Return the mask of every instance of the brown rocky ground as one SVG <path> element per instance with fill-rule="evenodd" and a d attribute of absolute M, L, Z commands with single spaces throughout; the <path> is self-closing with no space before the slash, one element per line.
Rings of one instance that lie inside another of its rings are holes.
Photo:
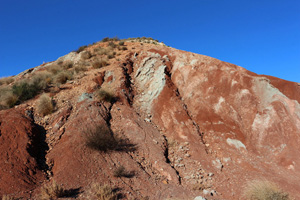
<path fill-rule="evenodd" d="M 93 183 L 107 184 L 117 189 L 120 199 L 193 199 L 199 195 L 209 199 L 243 199 L 242 194 L 249 181 L 258 180 L 268 180 L 275 183 L 296 199 L 300 198 L 299 144 L 300 140 L 300 88 L 298 84 L 273 77 L 257 75 L 238 66 L 206 56 L 178 50 L 163 45 L 126 41 L 125 45 L 127 50 L 110 49 L 116 52 L 115 57 L 109 60 L 110 65 L 97 69 L 91 68 L 92 63 L 101 56 L 92 52 L 100 46 L 106 47 L 109 43 L 97 43 L 84 49 L 92 53 L 92 57 L 85 58 L 84 62 L 89 70 L 75 74 L 73 80 L 58 86 L 51 85 L 47 91 L 55 103 L 55 111 L 51 114 L 42 117 L 37 111 L 38 96 L 10 109 L 0 111 L 0 146 L 1 150 L 0 169 L 0 196 L 6 194 L 27 199 L 39 199 L 40 188 L 44 183 L 54 180 L 73 193 L 64 199 L 94 199 L 88 194 Z M 88 148 L 85 141 L 88 130 L 99 125 L 109 128 L 114 135 L 123 138 L 124 144 L 120 148 L 107 152 L 101 152 Z M 71 61 L 75 64 L 81 63 L 84 52 L 78 53 L 72 52 L 54 62 L 40 66 L 19 75 L 15 79 L 22 79 L 30 76 L 37 71 L 43 71 L 52 65 L 61 61 Z M 116 97 L 115 101 L 107 102 L 98 99 L 95 91 L 100 88 L 106 90 Z M 123 166 L 131 174 L 126 177 L 115 177 L 114 173 L 119 166 Z"/>

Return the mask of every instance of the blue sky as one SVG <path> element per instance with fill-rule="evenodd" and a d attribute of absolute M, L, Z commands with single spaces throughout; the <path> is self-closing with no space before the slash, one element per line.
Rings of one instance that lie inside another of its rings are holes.
<path fill-rule="evenodd" d="M 25 70 L 39 65 L 45 62 L 55 60 L 80 46 L 96 42 L 105 37 L 112 37 L 116 36 L 120 38 L 139 37 L 145 36 L 157 39 L 172 47 L 179 49 L 206 55 L 241 66 L 256 73 L 270 75 L 291 81 L 300 82 L 300 0 L 188 0 L 182 1 L 172 0 L 158 1 L 154 0 L 150 1 L 120 0 L 113 1 L 89 0 L 0 0 L 0 77 L 4 76 L 15 75 Z"/>

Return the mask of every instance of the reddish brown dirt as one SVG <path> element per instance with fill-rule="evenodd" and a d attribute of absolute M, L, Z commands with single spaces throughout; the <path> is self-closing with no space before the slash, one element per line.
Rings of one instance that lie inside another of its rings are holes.
<path fill-rule="evenodd" d="M 299 156 L 300 128 L 300 88 L 298 84 L 267 76 L 257 75 L 242 68 L 210 57 L 178 50 L 166 46 L 126 42 L 128 50 L 122 51 L 115 49 L 117 57 L 109 61 L 110 65 L 100 69 L 94 69 L 88 65 L 88 71 L 76 75 L 73 80 L 52 91 L 51 95 L 56 104 L 56 111 L 44 118 L 34 111 L 34 121 L 25 117 L 20 110 L 29 109 L 36 110 L 36 99 L 32 99 L 14 109 L 0 112 L 1 144 L 2 159 L 1 169 L 13 174 L 1 172 L 0 181 L 0 194 L 29 197 L 25 192 L 32 192 L 32 199 L 38 199 L 39 190 L 46 176 L 39 168 L 35 157 L 28 152 L 28 145 L 37 133 L 37 123 L 46 130 L 46 141 L 49 146 L 46 157 L 47 177 L 61 184 L 65 188 L 73 191 L 73 198 L 82 199 L 89 199 L 91 185 L 95 183 L 108 184 L 118 189 L 120 199 L 140 199 L 147 198 L 155 200 L 176 199 L 193 199 L 197 196 L 202 196 L 208 199 L 245 199 L 241 194 L 249 181 L 266 180 L 273 182 L 293 197 L 299 200 L 300 162 Z M 88 128 L 102 125 L 111 130 L 114 136 L 123 138 L 128 146 L 117 150 L 106 152 L 100 152 L 88 148 L 85 141 Z M 116 96 L 112 102 L 99 101 L 94 92 L 99 88 L 107 91 Z M 127 171 L 131 172 L 131 176 L 118 178 L 113 175 L 118 166 L 124 166 Z M 79 55 L 73 53 L 62 59 L 77 61 Z M 106 44 L 98 43 L 86 49 L 90 51 Z M 96 55 L 84 62 L 91 63 L 100 56 Z M 48 65 L 44 65 L 38 70 L 42 70 Z"/>

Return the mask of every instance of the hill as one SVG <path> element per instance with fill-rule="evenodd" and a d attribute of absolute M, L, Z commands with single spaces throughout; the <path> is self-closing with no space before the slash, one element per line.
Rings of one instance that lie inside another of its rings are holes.
<path fill-rule="evenodd" d="M 299 199 L 300 163 L 299 153 L 300 131 L 300 86 L 296 83 L 253 73 L 241 67 L 206 56 L 175 49 L 151 39 L 143 38 L 120 40 L 106 38 L 101 42 L 82 47 L 54 61 L 28 70 L 14 77 L 1 79 L 0 112 L 0 194 L 29 199 L 49 199 L 46 188 L 55 181 L 63 189 L 57 194 L 66 199 L 97 199 L 95 194 L 107 192 L 107 199 L 201 199 L 246 199 L 250 190 L 258 186 L 262 188 L 269 186 L 280 194 Z"/>

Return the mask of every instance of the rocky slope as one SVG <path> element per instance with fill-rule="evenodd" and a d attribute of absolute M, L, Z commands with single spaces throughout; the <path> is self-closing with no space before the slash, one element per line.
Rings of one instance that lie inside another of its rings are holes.
<path fill-rule="evenodd" d="M 110 64 L 99 69 L 92 68 L 92 63 L 104 56 L 96 53 L 99 47 L 107 48 L 109 42 L 101 42 L 90 46 L 80 53 L 73 52 L 52 62 L 27 71 L 17 76 L 17 80 L 31 77 L 34 73 L 45 71 L 52 66 L 64 62 L 72 62 L 75 66 L 84 63 L 88 70 L 74 74 L 74 79 L 58 86 L 50 84 L 45 92 L 50 95 L 55 103 L 54 113 L 44 116 L 37 112 L 38 96 L 10 109 L 0 111 L 0 146 L 1 150 L 0 169 L 0 196 L 6 194 L 27 199 L 39 199 L 40 187 L 53 179 L 74 194 L 64 198 L 90 199 L 90 188 L 95 183 L 107 184 L 117 189 L 120 199 L 193 199 L 200 196 L 210 199 L 244 199 L 242 194 L 249 181 L 260 180 L 267 180 L 275 183 L 294 198 L 300 199 L 300 169 L 300 146 L 300 88 L 298 84 L 273 77 L 257 75 L 241 67 L 206 56 L 178 50 L 159 44 L 125 41 L 126 48 L 122 49 L 115 47 L 110 48 L 117 53 L 109 59 Z M 106 152 L 90 149 L 86 144 L 86 135 L 90 129 L 98 126 L 107 127 L 115 137 L 122 138 L 123 145 Z M 114 99 L 110 101 L 99 100 L 97 93 L 99 88 L 113 94 Z M 120 166 L 124 167 L 130 175 L 116 178 L 115 172 Z M 84 56 L 88 51 L 91 56 Z"/>

